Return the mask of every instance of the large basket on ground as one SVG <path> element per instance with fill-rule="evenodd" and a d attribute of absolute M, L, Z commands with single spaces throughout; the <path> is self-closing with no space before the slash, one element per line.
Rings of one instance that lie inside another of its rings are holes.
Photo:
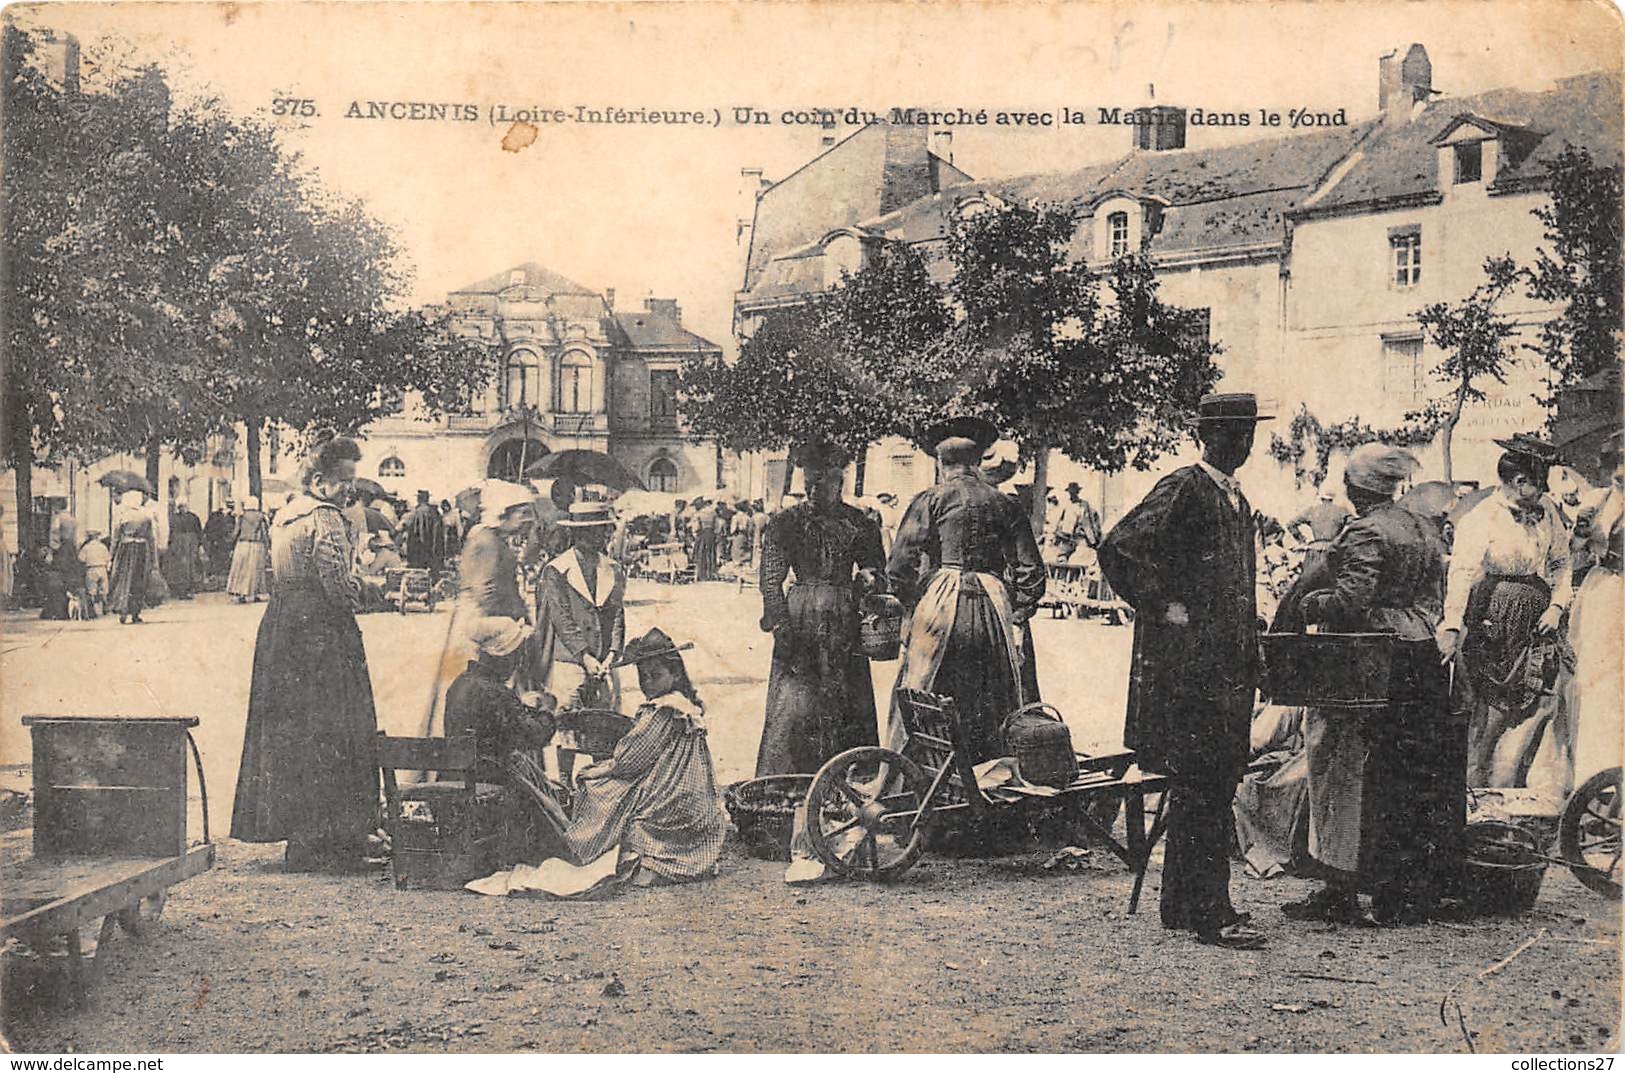
<path fill-rule="evenodd" d="M 769 859 L 788 860 L 795 813 L 803 802 L 814 777 L 806 774 L 789 774 L 751 779 L 730 785 L 724 792 L 724 801 L 744 846 L 752 855 Z"/>
<path fill-rule="evenodd" d="M 1385 706 L 1393 694 L 1396 638 L 1390 634 L 1368 633 L 1264 633 L 1264 691 L 1273 703 L 1288 706 L 1318 706 L 1360 708 Z"/>
<path fill-rule="evenodd" d="M 1536 837 L 1522 826 L 1498 821 L 1483 821 L 1468 825 L 1463 873 L 1463 893 L 1472 910 L 1482 915 L 1511 916 L 1529 912 L 1537 900 L 1547 863 Z"/>

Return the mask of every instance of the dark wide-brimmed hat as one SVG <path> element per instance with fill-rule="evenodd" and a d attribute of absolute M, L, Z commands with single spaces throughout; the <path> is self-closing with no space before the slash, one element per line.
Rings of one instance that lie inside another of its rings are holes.
<path fill-rule="evenodd" d="M 812 443 L 799 445 L 791 452 L 791 459 L 793 464 L 804 469 L 843 469 L 851 462 L 851 453 L 839 445 L 831 441 L 817 441 Z"/>
<path fill-rule="evenodd" d="M 1492 441 L 1507 453 L 1532 460 L 1549 467 L 1559 462 L 1561 457 L 1558 448 L 1549 442 L 1531 434 L 1517 433 L 1511 437 Z"/>
<path fill-rule="evenodd" d="M 953 438 L 965 439 L 973 442 L 984 453 L 998 440 L 999 434 L 995 425 L 983 417 L 963 416 L 949 419 L 929 427 L 921 438 L 921 445 L 932 451 L 945 440 Z"/>
<path fill-rule="evenodd" d="M 691 645 L 678 645 L 663 631 L 657 627 L 651 629 L 645 634 L 626 643 L 619 665 L 628 665 L 667 660 L 674 661 L 680 666 L 682 662 L 680 653 L 692 647 Z"/>
<path fill-rule="evenodd" d="M 583 502 L 570 505 L 568 516 L 555 523 L 559 528 L 580 528 L 613 527 L 615 520 L 612 509 L 609 504 L 601 502 Z"/>
<path fill-rule="evenodd" d="M 1197 411 L 1189 420 L 1191 424 L 1235 422 L 1260 422 L 1274 419 L 1274 415 L 1259 413 L 1256 394 L 1244 392 L 1229 393 L 1212 393 L 1202 397 L 1197 404 Z"/>

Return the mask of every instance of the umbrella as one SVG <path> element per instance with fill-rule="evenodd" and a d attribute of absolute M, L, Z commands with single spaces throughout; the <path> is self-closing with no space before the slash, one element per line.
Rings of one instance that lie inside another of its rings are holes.
<path fill-rule="evenodd" d="M 387 496 L 389 494 L 385 488 L 376 481 L 368 478 L 357 478 L 352 482 L 351 489 L 365 501 L 369 501 L 374 498 Z"/>
<path fill-rule="evenodd" d="M 380 531 L 393 533 L 395 528 L 382 512 L 370 506 L 364 506 L 363 509 L 368 533 Z"/>
<path fill-rule="evenodd" d="M 1471 509 L 1495 491 L 1494 485 L 1488 487 L 1471 490 L 1460 495 L 1447 514 L 1447 519 L 1453 524 L 1459 524 L 1461 518 L 1467 514 Z"/>
<path fill-rule="evenodd" d="M 145 477 L 132 471 L 120 469 L 108 472 L 98 479 L 98 483 L 119 494 L 131 490 L 140 490 L 150 496 L 154 496 L 154 490 Z"/>
<path fill-rule="evenodd" d="M 1435 518 L 1443 518 L 1449 513 L 1458 496 L 1458 488 L 1453 482 L 1439 481 L 1425 481 L 1417 484 L 1398 499 L 1397 505 L 1419 515 Z"/>
<path fill-rule="evenodd" d="M 644 489 L 645 485 L 619 462 L 604 453 L 582 449 L 573 449 L 551 454 L 526 469 L 526 475 L 533 477 L 569 477 L 577 484 L 602 484 L 616 490 Z"/>

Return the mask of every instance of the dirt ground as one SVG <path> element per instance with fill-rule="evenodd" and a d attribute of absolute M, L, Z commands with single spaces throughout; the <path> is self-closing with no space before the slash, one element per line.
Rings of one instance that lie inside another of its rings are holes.
<path fill-rule="evenodd" d="M 1205 947 L 1157 925 L 1155 863 L 1140 914 L 1125 915 L 1131 877 L 1100 852 L 1079 872 L 1045 871 L 1043 851 L 1002 859 L 926 858 L 898 884 L 829 883 L 812 888 L 785 886 L 780 865 L 728 852 L 720 878 L 688 886 L 634 890 L 602 903 L 492 898 L 457 892 L 399 892 L 381 878 L 283 875 L 277 847 L 224 842 L 216 869 L 176 888 L 160 924 L 142 939 L 115 938 L 104 976 L 81 1011 L 16 1000 L 8 1035 L 19 1051 L 52 1052 L 968 1051 L 1465 1052 L 1467 1032 L 1480 1053 L 1600 1051 L 1618 1040 L 1620 911 L 1553 868 L 1534 912 L 1518 919 L 1369 930 L 1286 922 L 1276 908 L 1309 889 L 1301 880 L 1235 881 L 1238 899 L 1270 933 L 1267 950 L 1239 953 Z M 1498 971 L 1480 975 L 1536 935 L 1541 938 Z"/>

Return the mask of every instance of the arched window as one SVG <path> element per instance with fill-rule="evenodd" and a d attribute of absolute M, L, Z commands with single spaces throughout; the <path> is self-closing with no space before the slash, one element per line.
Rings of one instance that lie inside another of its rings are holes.
<path fill-rule="evenodd" d="M 573 351 L 564 355 L 560 364 L 559 411 L 566 413 L 588 413 L 592 411 L 592 363 L 590 358 L 584 354 Z"/>
<path fill-rule="evenodd" d="M 1118 258 L 1131 252 L 1129 218 L 1127 212 L 1114 212 L 1107 217 L 1109 252 L 1110 258 Z"/>
<path fill-rule="evenodd" d="M 392 455 L 385 458 L 379 463 L 378 474 L 380 478 L 402 478 L 406 476 L 407 469 L 404 462 L 397 456 Z"/>
<path fill-rule="evenodd" d="M 525 478 L 525 470 L 549 453 L 547 446 L 536 440 L 514 439 L 502 443 L 493 450 L 488 461 L 487 477 L 522 483 Z"/>
<path fill-rule="evenodd" d="M 670 458 L 658 457 L 651 462 L 648 469 L 648 483 L 650 491 L 665 492 L 677 492 L 678 468 Z"/>
<path fill-rule="evenodd" d="M 535 352 L 523 349 L 512 351 L 507 359 L 505 380 L 506 392 L 505 404 L 506 408 L 539 407 L 541 403 L 541 360 Z"/>

